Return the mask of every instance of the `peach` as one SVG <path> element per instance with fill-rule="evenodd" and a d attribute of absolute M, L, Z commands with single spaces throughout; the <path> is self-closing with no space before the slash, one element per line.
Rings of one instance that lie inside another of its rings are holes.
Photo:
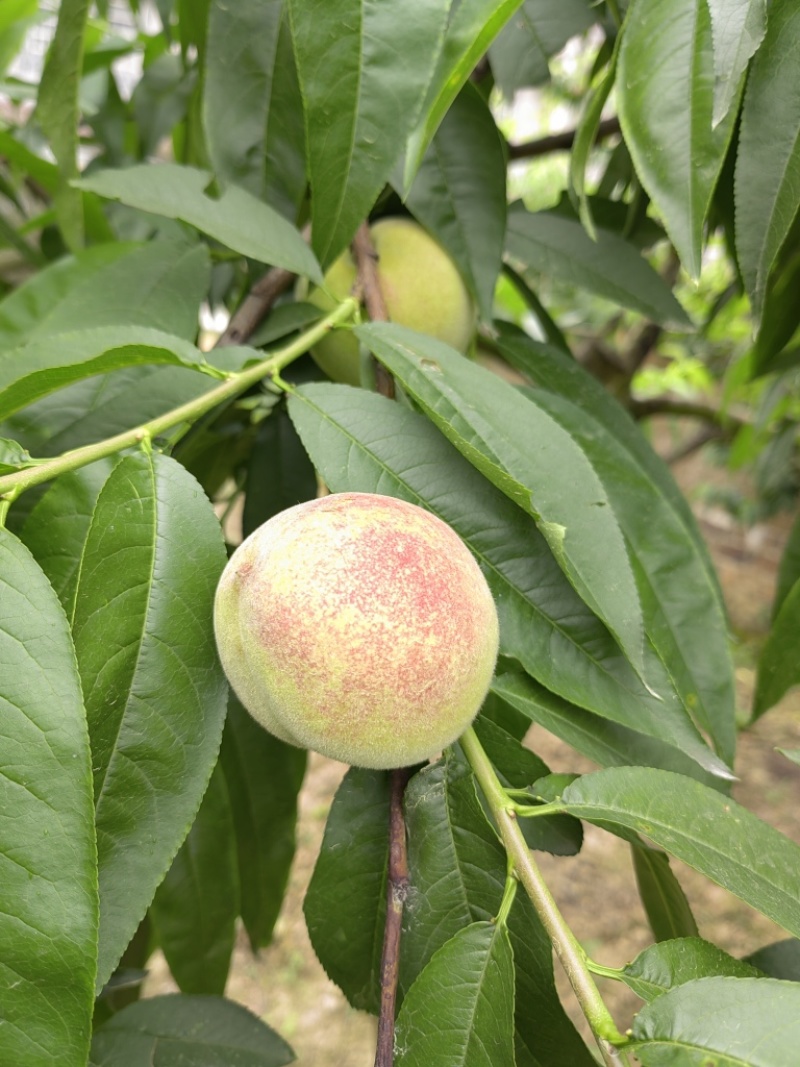
<path fill-rule="evenodd" d="M 378 276 L 389 316 L 392 321 L 437 338 L 462 352 L 467 351 L 475 332 L 475 312 L 471 298 L 455 265 L 444 250 L 424 229 L 411 219 L 388 217 L 380 220 L 371 226 L 370 231 L 378 258 Z M 312 356 L 323 371 L 335 381 L 358 386 L 360 382 L 360 364 L 358 342 L 350 329 L 341 328 L 334 330 L 312 350 Z M 325 276 L 325 290 L 313 289 L 307 299 L 327 313 L 349 294 L 356 279 L 356 267 L 352 255 L 347 250 L 331 266 Z"/>
<path fill-rule="evenodd" d="M 488 585 L 468 549 L 449 526 L 417 505 L 375 494 L 341 493 L 289 508 L 258 528 L 233 554 L 219 582 L 213 616 L 220 659 L 234 691 L 255 719 L 280 739 L 350 764 L 372 768 L 404 766 L 429 759 L 457 739 L 477 714 L 490 684 L 498 648 L 498 618 Z"/>

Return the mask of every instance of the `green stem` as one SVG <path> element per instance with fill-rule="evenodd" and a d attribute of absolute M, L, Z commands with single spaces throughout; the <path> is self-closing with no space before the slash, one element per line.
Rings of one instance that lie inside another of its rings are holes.
<path fill-rule="evenodd" d="M 358 306 L 356 300 L 348 298 L 333 311 L 290 344 L 259 363 L 229 376 L 223 383 L 198 397 L 148 422 L 96 443 L 78 448 L 20 471 L 0 477 L 0 501 L 12 502 L 24 491 L 58 476 L 156 437 L 182 422 L 193 422 L 224 402 L 233 399 L 266 377 L 276 375 L 280 370 L 303 354 L 334 327 L 350 318 Z"/>
<path fill-rule="evenodd" d="M 565 970 L 581 1008 L 595 1036 L 606 1067 L 620 1067 L 620 1052 L 614 1045 L 624 1045 L 627 1039 L 619 1031 L 598 990 L 590 971 L 586 954 L 558 908 L 524 839 L 511 804 L 474 730 L 470 727 L 459 740 L 483 791 L 519 879 L 531 900 Z"/>

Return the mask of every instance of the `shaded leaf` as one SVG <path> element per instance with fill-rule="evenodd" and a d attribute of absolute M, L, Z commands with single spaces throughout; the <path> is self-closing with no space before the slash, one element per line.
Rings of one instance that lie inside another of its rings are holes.
<path fill-rule="evenodd" d="M 302 105 L 288 24 L 287 5 L 283 0 L 240 0 L 235 6 L 215 0 L 211 3 L 203 96 L 204 127 L 209 156 L 217 177 L 236 184 L 266 202 L 294 221 L 306 184 Z M 237 106 L 231 109 L 230 100 L 237 100 Z"/>
<path fill-rule="evenodd" d="M 518 89 L 536 85 L 549 80 L 548 58 L 560 51 L 570 38 L 586 31 L 594 21 L 590 6 L 583 0 L 524 0 L 488 48 L 495 81 L 505 97 L 510 99 Z"/>
<path fill-rule="evenodd" d="M 349 0 L 318 4 L 289 0 L 293 41 L 304 105 L 308 170 L 312 194 L 312 241 L 319 259 L 325 267 L 344 249 L 373 205 L 402 150 L 404 140 L 416 118 L 438 56 L 450 5 L 449 0 L 416 0 L 413 18 L 398 18 L 395 7 Z"/>
<path fill-rule="evenodd" d="M 502 141 L 488 106 L 474 87 L 468 83 L 456 98 L 443 120 L 422 162 L 406 199 L 407 208 L 437 239 L 455 262 L 477 302 L 481 319 L 491 321 L 495 286 L 501 266 L 506 220 L 506 165 Z"/>
<path fill-rule="evenodd" d="M 650 1002 L 674 988 L 699 978 L 711 976 L 763 977 L 756 968 L 731 956 L 714 945 L 698 937 L 683 937 L 651 946 L 639 953 L 633 961 L 625 966 L 621 972 L 622 981 L 645 1001 Z"/>
<path fill-rule="evenodd" d="M 133 1004 L 112 1016 L 95 1034 L 92 1042 L 91 1067 L 182 1067 L 187 1064 L 197 1067 L 218 1067 L 222 1064 L 239 1067 L 281 1067 L 294 1061 L 294 1053 L 279 1035 L 243 1006 L 220 997 L 204 996 L 166 995 L 146 999 Z"/>
<path fill-rule="evenodd" d="M 93 327 L 146 326 L 192 341 L 197 335 L 199 307 L 208 287 L 210 272 L 209 252 L 204 245 L 177 241 L 157 240 L 142 246 L 124 242 L 96 246 L 56 262 L 34 275 L 0 302 L 0 350 L 17 347 L 32 340 Z"/>
<path fill-rule="evenodd" d="M 800 939 L 790 938 L 763 947 L 745 958 L 746 962 L 762 971 L 771 977 L 779 979 L 800 982 Z"/>
<path fill-rule="evenodd" d="M 299 233 L 283 216 L 245 190 L 230 184 L 217 199 L 206 192 L 212 181 L 211 173 L 196 168 L 170 163 L 142 164 L 119 170 L 102 170 L 80 179 L 78 186 L 144 211 L 183 221 L 245 256 L 305 275 L 319 283 L 322 279 L 318 264 Z"/>
<path fill-rule="evenodd" d="M 212 508 L 194 479 L 177 462 L 160 455 L 136 454 L 123 459 L 108 478 L 98 498 L 84 550 L 72 625 L 87 710 L 92 749 L 100 873 L 100 953 L 98 989 L 105 984 L 146 910 L 197 811 L 217 756 L 225 714 L 226 684 L 215 654 L 212 620 L 213 595 L 225 558 L 220 529 Z"/>
<path fill-rule="evenodd" d="M 634 1020 L 631 1049 L 645 1067 L 703 1067 L 710 1062 L 721 1067 L 793 1067 L 797 1059 L 797 1046 L 800 1039 L 800 986 L 767 978 L 710 977 L 689 982 L 659 997 L 640 1011 Z"/>
<path fill-rule="evenodd" d="M 793 587 L 800 577 L 800 511 L 797 518 L 791 526 L 781 559 L 781 565 L 778 570 L 778 584 L 775 588 L 775 598 L 772 604 L 772 619 L 777 618 L 785 600 Z"/>
<path fill-rule="evenodd" d="M 89 0 L 62 0 L 59 6 L 56 30 L 41 78 L 36 114 L 58 164 L 58 185 L 55 198 L 57 217 L 66 242 L 74 250 L 84 244 L 84 227 L 81 194 L 70 186 L 70 182 L 78 173 L 79 120 L 80 116 L 79 95 L 84 46 L 84 33 L 90 6 Z"/>
<path fill-rule="evenodd" d="M 462 929 L 436 953 L 407 994 L 397 1019 L 395 1041 L 399 1051 L 397 1062 L 403 1067 L 515 1067 L 512 1023 L 514 1008 L 514 969 L 511 945 L 506 927 L 488 922 L 479 922 Z"/>
<path fill-rule="evenodd" d="M 781 605 L 759 659 L 753 707 L 753 717 L 757 718 L 774 705 L 793 687 L 800 684 L 800 663 L 797 657 L 798 635 L 800 631 L 800 579 L 798 579 L 786 595 Z"/>
<path fill-rule="evenodd" d="M 82 696 L 67 621 L 55 593 L 28 550 L 9 532 L 0 528 L 0 572 L 4 591 L 0 603 L 0 661 L 4 667 L 0 681 L 0 725 L 2 761 L 0 768 L 0 867 L 2 882 L 0 989 L 3 1023 L 0 1027 L 0 1062 L 28 1067 L 48 1067 L 56 1062 L 85 1063 L 90 1040 L 97 952 L 97 875 L 91 789 L 91 762 Z"/>
<path fill-rule="evenodd" d="M 576 206 L 583 226 L 593 239 L 597 238 L 590 198 L 587 194 L 585 182 L 590 154 L 595 142 L 603 111 L 614 84 L 619 45 L 623 35 L 618 34 L 614 44 L 614 49 L 609 64 L 596 79 L 585 96 L 570 155 L 569 172 L 569 196 Z"/>
<path fill-rule="evenodd" d="M 791 0 L 773 0 L 769 8 L 766 36 L 751 65 L 743 105 L 735 172 L 736 248 L 739 265 L 752 306 L 756 324 L 760 319 L 769 272 L 797 214 L 800 203 L 800 82 L 797 78 L 794 60 L 800 48 L 800 8 Z"/>
<path fill-rule="evenodd" d="M 249 457 L 243 518 L 243 536 L 247 536 L 257 527 L 279 512 L 315 497 L 317 492 L 316 473 L 287 413 L 284 405 L 280 405 L 260 424 L 257 436 Z"/>
<path fill-rule="evenodd" d="M 664 852 L 632 841 L 631 849 L 638 890 L 653 934 L 657 942 L 671 941 L 677 938 L 697 937 L 699 932 L 687 898 L 670 865 L 669 858 Z"/>
<path fill-rule="evenodd" d="M 646 768 L 619 768 L 587 774 L 566 789 L 562 797 L 563 809 L 581 818 L 635 830 L 677 857 L 793 933 L 800 931 L 800 847 L 734 801 L 699 783 L 671 772 Z"/>
<path fill-rule="evenodd" d="M 231 694 L 220 755 L 232 812 L 241 899 L 241 917 L 254 951 L 269 944 L 282 903 L 294 854 L 297 817 L 297 798 L 306 766 L 307 752 L 284 744 L 259 726 Z"/>
<path fill-rule="evenodd" d="M 529 212 L 518 205 L 512 205 L 508 218 L 506 251 L 512 262 L 518 264 L 526 278 L 529 272 L 556 278 L 646 316 L 656 322 L 684 329 L 689 323 L 688 317 L 667 285 L 632 244 L 616 234 L 597 227 L 595 241 L 588 235 L 579 221 L 552 211 Z"/>
<path fill-rule="evenodd" d="M 694 277 L 699 277 L 704 224 L 734 126 L 735 109 L 714 125 L 715 77 L 711 18 L 706 0 L 653 0 L 646 4 L 633 4 L 625 23 L 617 68 L 617 97 L 623 132 L 640 180 L 664 219 L 665 225 L 686 269 Z"/>
<path fill-rule="evenodd" d="M 388 773 L 351 767 L 338 790 L 328 817 L 321 849 L 304 902 L 304 913 L 311 943 L 328 976 L 340 987 L 353 1007 L 377 1014 L 380 1003 L 380 963 L 385 921 L 390 789 Z"/>
<path fill-rule="evenodd" d="M 704 746 L 672 693 L 670 680 L 651 652 L 647 672 L 662 671 L 657 686 L 664 699 L 659 701 L 646 690 L 620 652 L 612 637 L 576 594 L 560 570 L 532 519 L 480 475 L 423 416 L 368 392 L 329 384 L 302 385 L 289 400 L 289 412 L 307 449 L 331 490 L 387 493 L 427 507 L 455 529 L 480 562 L 499 610 L 501 651 L 519 660 L 527 671 L 564 697 L 638 731 L 643 746 L 645 733 L 662 737 L 666 744 L 657 750 L 671 752 L 682 770 L 692 765 L 689 758 L 668 745 L 678 744 L 702 762 L 715 758 Z M 638 756 L 627 762 L 650 762 Z"/>
<path fill-rule="evenodd" d="M 155 896 L 149 912 L 155 929 L 158 944 L 181 991 L 187 993 L 224 993 L 235 941 L 235 921 L 239 913 L 239 888 L 236 845 L 232 812 L 225 779 L 217 764 L 188 836 L 181 846 Z"/>
<path fill-rule="evenodd" d="M 31 459 L 30 453 L 15 441 L 0 437 L 0 475 L 13 473 L 30 465 Z"/>

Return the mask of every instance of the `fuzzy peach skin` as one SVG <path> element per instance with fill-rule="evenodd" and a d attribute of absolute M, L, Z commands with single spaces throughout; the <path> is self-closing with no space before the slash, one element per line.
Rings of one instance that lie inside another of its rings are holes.
<path fill-rule="evenodd" d="M 392 768 L 426 760 L 456 740 L 477 714 L 490 684 L 498 649 L 498 618 L 488 585 L 469 551 L 450 527 L 421 508 L 387 496 L 344 492 L 293 507 L 260 526 L 233 554 L 221 578 L 215 600 L 215 631 L 222 665 L 237 696 L 257 721 L 280 739 L 359 767 Z"/>

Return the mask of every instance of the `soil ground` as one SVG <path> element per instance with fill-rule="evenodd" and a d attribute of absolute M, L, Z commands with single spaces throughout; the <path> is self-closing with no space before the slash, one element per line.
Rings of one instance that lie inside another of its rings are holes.
<path fill-rule="evenodd" d="M 243 1003 L 277 1029 L 294 1047 L 299 1063 L 316 1067 L 371 1067 L 374 1055 L 375 1021 L 351 1008 L 320 967 L 308 940 L 302 916 L 302 901 L 317 855 L 329 806 L 345 766 L 314 756 L 301 796 L 297 852 L 288 892 L 272 945 L 255 958 L 240 937 L 226 994 Z M 758 647 L 768 627 L 778 564 L 792 518 L 787 515 L 746 531 L 737 527 L 724 512 L 703 507 L 696 499 L 705 484 L 723 477 L 695 457 L 673 468 L 677 479 L 693 503 L 719 572 L 737 641 L 737 703 L 744 722 L 750 707 Z M 580 856 L 568 860 L 537 854 L 554 897 L 582 943 L 596 960 L 610 966 L 621 966 L 652 941 L 635 887 L 628 848 L 621 840 L 590 826 Z M 800 747 L 800 693 L 799 689 L 740 736 L 735 798 L 800 844 L 800 769 L 775 750 Z M 785 935 L 779 928 L 689 868 L 672 862 L 691 903 L 702 935 L 733 954 L 742 955 Z M 527 741 L 556 771 L 585 771 L 593 766 L 553 736 L 535 726 Z M 621 985 L 604 980 L 600 988 L 621 1028 L 625 1029 L 640 1002 Z M 148 993 L 174 988 L 162 958 L 152 960 Z M 581 1020 L 562 974 L 558 976 L 564 1004 L 580 1027 Z"/>

